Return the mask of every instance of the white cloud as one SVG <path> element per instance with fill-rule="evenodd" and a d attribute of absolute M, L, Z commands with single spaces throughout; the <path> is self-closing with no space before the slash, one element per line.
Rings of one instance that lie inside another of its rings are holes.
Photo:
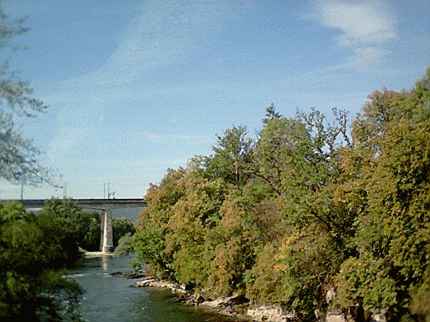
<path fill-rule="evenodd" d="M 351 65 L 360 68 L 364 68 L 379 62 L 387 55 L 391 52 L 381 47 L 373 46 L 368 46 L 366 47 L 361 47 L 353 48 L 354 55 L 351 61 Z"/>
<path fill-rule="evenodd" d="M 336 30 L 339 34 L 336 40 L 340 46 L 351 49 L 353 56 L 350 61 L 350 65 L 358 68 L 365 67 L 378 62 L 389 52 L 385 46 L 391 41 L 397 38 L 396 25 L 396 19 L 388 6 L 385 2 L 376 0 L 366 0 L 362 1 L 350 0 L 319 0 L 315 2 L 312 17 L 324 26 Z"/>

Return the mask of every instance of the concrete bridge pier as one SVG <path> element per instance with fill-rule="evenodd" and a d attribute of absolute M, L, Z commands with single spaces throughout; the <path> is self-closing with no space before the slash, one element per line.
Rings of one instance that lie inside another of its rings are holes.
<path fill-rule="evenodd" d="M 112 216 L 110 212 L 111 209 L 131 208 L 138 207 L 146 207 L 146 202 L 141 198 L 136 198 L 132 199 L 128 198 L 122 199 L 71 199 L 76 205 L 83 209 L 101 211 L 100 217 L 101 221 L 101 231 L 100 252 L 109 253 L 113 251 L 113 239 Z M 15 202 L 22 203 L 26 210 L 36 213 L 40 211 L 48 199 L 26 199 L 22 200 L 6 199 L 0 199 L 0 204 Z"/>
<path fill-rule="evenodd" d="M 100 248 L 101 252 L 106 253 L 111 253 L 113 250 L 113 235 L 112 222 L 112 218 L 109 212 L 109 210 L 105 209 L 101 215 L 101 243 Z"/>

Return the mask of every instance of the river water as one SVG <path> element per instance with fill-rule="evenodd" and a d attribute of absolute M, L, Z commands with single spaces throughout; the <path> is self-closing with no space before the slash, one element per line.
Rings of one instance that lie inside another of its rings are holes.
<path fill-rule="evenodd" d="M 105 256 L 84 259 L 79 266 L 69 272 L 69 276 L 73 278 L 82 286 L 85 291 L 82 302 L 82 312 L 85 319 L 91 322 L 101 321 L 106 322 L 221 322 L 234 321 L 223 316 L 215 315 L 194 307 L 177 302 L 168 290 L 164 290 L 145 288 L 137 288 L 131 287 L 135 281 L 119 277 L 112 277 L 109 273 L 120 271 L 130 271 L 129 264 L 131 257 L 126 256 L 118 257 Z"/>

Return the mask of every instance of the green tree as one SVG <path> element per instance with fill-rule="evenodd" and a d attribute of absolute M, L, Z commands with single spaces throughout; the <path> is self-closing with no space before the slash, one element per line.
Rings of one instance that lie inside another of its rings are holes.
<path fill-rule="evenodd" d="M 276 111 L 274 104 L 275 103 L 271 103 L 266 109 L 266 114 L 264 120 L 263 118 L 263 123 L 266 124 L 271 120 L 274 119 L 278 119 L 282 117 L 282 115 Z"/>
<path fill-rule="evenodd" d="M 80 320 L 77 308 L 81 292 L 80 288 L 74 281 L 64 278 L 62 272 L 56 269 L 65 266 L 65 262 L 60 263 L 59 259 L 63 258 L 61 246 L 53 239 L 48 227 L 39 221 L 39 217 L 25 211 L 22 205 L 16 204 L 0 204 L 0 321 L 60 321 L 70 319 L 74 321 Z M 58 230 L 56 234 L 62 234 L 63 230 Z"/>
<path fill-rule="evenodd" d="M 118 246 L 119 244 L 119 240 L 125 235 L 130 234 L 128 235 L 132 235 L 134 234 L 136 230 L 134 225 L 132 221 L 126 218 L 113 218 L 112 220 L 113 236 L 113 243 L 114 247 Z"/>
<path fill-rule="evenodd" d="M 185 169 L 169 170 L 159 186 L 152 186 L 145 197 L 149 204 L 142 215 L 134 240 L 134 247 L 140 259 L 151 264 L 157 274 L 182 283 L 207 297 L 242 294 L 253 303 L 282 305 L 294 312 L 298 320 L 311 321 L 316 319 L 315 312 L 323 313 L 332 308 L 355 313 L 359 319 L 369 320 L 372 314 L 385 313 L 389 321 L 429 321 L 430 273 L 430 184 L 429 180 L 430 158 L 430 69 L 411 91 L 397 92 L 387 90 L 374 92 L 351 125 L 347 111 L 334 110 L 330 123 L 324 114 L 316 110 L 286 118 L 278 114 L 273 107 L 267 110 L 262 129 L 255 143 L 249 140 L 243 127 L 229 129 L 217 141 L 213 155 L 194 157 Z M 327 290 L 335 290 L 334 300 L 327 302 Z"/>
<path fill-rule="evenodd" d="M 305 145 L 308 138 L 304 124 L 294 119 L 290 119 L 282 117 L 277 117 L 267 120 L 266 124 L 260 133 L 259 139 L 256 145 L 252 174 L 257 177 L 260 178 L 270 186 L 277 195 L 282 195 L 283 191 L 282 183 L 283 177 L 289 167 L 288 162 L 295 153 L 301 148 L 299 145 Z"/>
<path fill-rule="evenodd" d="M 174 274 L 172 267 L 173 258 L 165 253 L 166 243 L 166 235 L 168 231 L 168 225 L 170 216 L 171 216 L 173 207 L 184 194 L 183 187 L 179 184 L 186 173 L 184 169 L 173 170 L 169 169 L 159 185 L 150 185 L 145 197 L 147 205 L 140 215 L 137 230 L 133 238 L 133 246 L 136 256 L 136 265 L 138 266 L 145 263 L 154 275 L 172 278 Z"/>
<path fill-rule="evenodd" d="M 360 176 L 359 187 L 363 191 L 365 206 L 359 214 L 355 239 L 358 254 L 344 262 L 338 278 L 340 291 L 338 301 L 343 307 L 360 303 L 368 313 L 374 313 L 386 310 L 389 318 L 395 320 L 405 317 L 421 320 L 429 319 L 429 311 L 422 308 L 427 304 L 423 296 L 428 290 L 428 275 L 430 252 L 430 198 L 429 164 L 430 146 L 429 104 L 430 90 L 428 86 L 430 73 L 411 91 L 399 93 L 390 91 L 376 92 L 372 94 L 361 115 L 355 122 L 354 127 L 355 151 L 358 155 Z"/>
<path fill-rule="evenodd" d="M 88 251 L 98 251 L 100 248 L 100 243 L 101 233 L 100 235 L 101 228 L 100 215 L 96 213 L 85 213 L 82 219 L 82 223 L 86 223 L 81 226 L 86 230 L 84 237 L 80 241 L 80 247 Z"/>
<path fill-rule="evenodd" d="M 218 136 L 216 145 L 213 147 L 214 155 L 208 160 L 207 169 L 207 173 L 213 178 L 222 178 L 227 182 L 241 187 L 246 181 L 249 176 L 247 171 L 252 155 L 252 140 L 248 137 L 246 128 L 241 126 L 235 126 L 225 131 L 223 136 Z"/>
<path fill-rule="evenodd" d="M 47 201 L 42 209 L 38 214 L 38 223 L 44 227 L 45 232 L 49 238 L 56 240 L 60 251 L 63 257 L 58 261 L 62 264 L 65 260 L 68 263 L 72 263 L 81 257 L 79 247 L 88 250 L 98 250 L 100 246 L 100 216 L 96 213 L 89 213 L 84 211 L 71 200 L 67 199 L 52 199 Z M 118 226 L 122 227 L 121 222 Z"/>

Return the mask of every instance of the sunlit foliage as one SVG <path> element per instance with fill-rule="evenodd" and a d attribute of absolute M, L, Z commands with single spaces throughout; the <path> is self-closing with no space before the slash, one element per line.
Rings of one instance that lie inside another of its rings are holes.
<path fill-rule="evenodd" d="M 243 295 L 254 304 L 282 304 L 294 312 L 299 320 L 316 320 L 315 312 L 323 313 L 330 309 L 356 312 L 363 319 L 370 319 L 373 314 L 384 314 L 390 321 L 429 321 L 430 272 L 430 69 L 411 91 L 396 92 L 385 90 L 372 93 L 361 112 L 353 121 L 345 111 L 335 109 L 328 117 L 316 110 L 290 117 L 281 116 L 271 104 L 268 109 L 258 136 L 252 140 L 244 127 L 233 127 L 218 137 L 211 155 L 193 157 L 187 167 L 169 171 L 160 184 L 151 186 L 145 198 L 149 206 L 142 212 L 134 244 L 140 263 L 146 262 L 155 275 L 175 280 L 210 298 L 235 294 Z M 334 290 L 332 298 L 327 300 L 327 290 Z"/>

